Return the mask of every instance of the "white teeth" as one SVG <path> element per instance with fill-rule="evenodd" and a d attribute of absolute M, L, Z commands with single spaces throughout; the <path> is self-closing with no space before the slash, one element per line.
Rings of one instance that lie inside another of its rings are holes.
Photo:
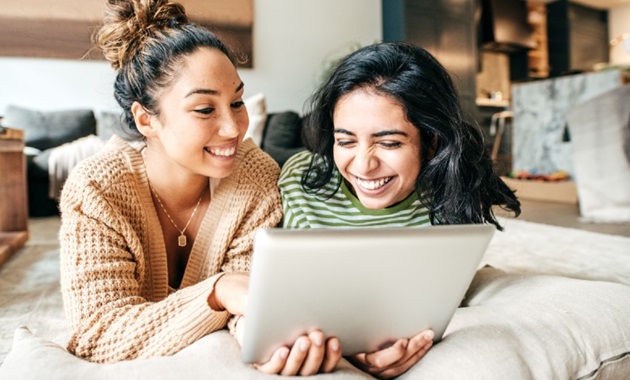
<path fill-rule="evenodd" d="M 364 180 L 357 178 L 356 177 L 357 183 L 358 185 L 363 188 L 369 190 L 374 190 L 382 187 L 392 179 L 394 177 L 387 177 L 377 180 Z"/>
<path fill-rule="evenodd" d="M 206 149 L 207 150 L 214 155 L 227 157 L 230 156 L 234 155 L 234 154 L 237 148 L 233 147 L 232 148 L 222 149 L 218 148 L 214 148 Z"/>

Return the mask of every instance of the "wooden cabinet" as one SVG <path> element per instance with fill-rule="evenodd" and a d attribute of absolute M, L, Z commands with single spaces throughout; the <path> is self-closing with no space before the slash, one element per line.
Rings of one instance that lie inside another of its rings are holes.
<path fill-rule="evenodd" d="M 563 0 L 558 0 L 547 4 L 547 21 L 549 52 L 550 76 L 557 76 L 572 73 L 592 71 L 595 64 L 609 61 L 608 15 L 607 11 L 591 8 Z"/>
<path fill-rule="evenodd" d="M 547 29 L 547 10 L 545 4 L 535 1 L 527 1 L 528 15 L 527 19 L 528 23 L 532 28 L 532 37 L 536 45 L 536 47 L 528 52 L 528 68 L 530 78 L 547 78 L 550 72 L 549 67 L 549 55 Z"/>
<path fill-rule="evenodd" d="M 24 151 L 24 131 L 0 127 L 0 265 L 7 261 L 13 253 L 23 245 L 28 239 L 28 223 L 26 177 Z"/>

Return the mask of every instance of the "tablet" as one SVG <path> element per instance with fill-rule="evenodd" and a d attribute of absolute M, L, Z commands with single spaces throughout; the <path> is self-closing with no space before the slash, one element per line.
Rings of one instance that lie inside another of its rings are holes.
<path fill-rule="evenodd" d="M 411 337 L 430 327 L 435 333 L 434 341 L 439 341 L 468 288 L 494 233 L 495 227 L 491 225 L 472 224 L 413 228 L 347 228 L 298 230 L 277 228 L 258 230 L 255 235 L 242 348 L 242 362 L 267 362 L 275 350 L 282 345 L 291 346 L 297 337 L 319 327 L 326 336 L 336 336 L 340 339 L 343 356 L 379 350 L 403 337 Z"/>

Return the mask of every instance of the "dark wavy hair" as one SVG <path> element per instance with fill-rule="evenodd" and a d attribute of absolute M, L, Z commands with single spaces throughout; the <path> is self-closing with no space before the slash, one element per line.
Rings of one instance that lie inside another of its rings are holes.
<path fill-rule="evenodd" d="M 313 157 L 302 178 L 302 185 L 306 191 L 327 198 L 334 194 L 326 193 L 325 185 L 334 179 L 335 171 L 333 154 L 334 138 L 333 114 L 337 103 L 341 97 L 355 90 L 366 89 L 395 100 L 402 106 L 407 118 L 420 132 L 421 148 L 421 169 L 416 182 L 416 191 L 429 211 L 431 224 L 451 224 L 490 223 L 501 229 L 491 207 L 498 205 L 518 216 L 520 212 L 520 202 L 495 172 L 479 127 L 465 121 L 458 94 L 446 69 L 428 52 L 422 48 L 404 42 L 389 42 L 371 45 L 358 50 L 343 59 L 329 77 L 313 95 L 307 104 L 308 120 L 303 131 L 303 139 L 308 149 L 313 153 Z"/>
<path fill-rule="evenodd" d="M 105 5 L 105 16 L 103 25 L 94 36 L 95 42 L 102 50 L 105 57 L 118 72 L 114 84 L 114 97 L 123 110 L 124 123 L 129 130 L 121 131 L 131 138 L 143 138 L 136 127 L 131 107 L 136 100 L 150 113 L 159 115 L 158 100 L 162 90 L 176 77 L 181 59 L 203 47 L 219 50 L 226 55 L 235 66 L 243 60 L 236 52 L 231 50 L 212 32 L 189 21 L 184 8 L 181 4 L 167 0 L 106 0 Z"/>

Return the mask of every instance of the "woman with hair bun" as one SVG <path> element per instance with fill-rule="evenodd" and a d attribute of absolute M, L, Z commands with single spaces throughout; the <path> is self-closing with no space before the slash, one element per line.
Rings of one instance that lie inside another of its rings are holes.
<path fill-rule="evenodd" d="M 72 171 L 61 194 L 61 289 L 71 332 L 67 350 L 79 357 L 102 363 L 174 354 L 208 334 L 228 326 L 233 334 L 240 336 L 246 297 L 253 234 L 259 228 L 276 226 L 281 221 L 281 202 L 277 185 L 279 167 L 250 140 L 243 140 L 248 124 L 248 114 L 243 102 L 244 85 L 236 70 L 237 59 L 214 34 L 188 21 L 183 6 L 164 0 L 108 0 L 103 27 L 96 34 L 98 45 L 117 72 L 113 94 L 121 107 L 128 135 L 138 141 L 132 144 L 114 135 L 101 152 L 83 161 Z M 325 338 L 320 331 L 299 338 L 293 346 L 279 348 L 268 362 L 256 366 L 260 371 L 285 375 L 305 375 L 332 371 L 339 361 L 341 350 L 337 338 Z"/>

